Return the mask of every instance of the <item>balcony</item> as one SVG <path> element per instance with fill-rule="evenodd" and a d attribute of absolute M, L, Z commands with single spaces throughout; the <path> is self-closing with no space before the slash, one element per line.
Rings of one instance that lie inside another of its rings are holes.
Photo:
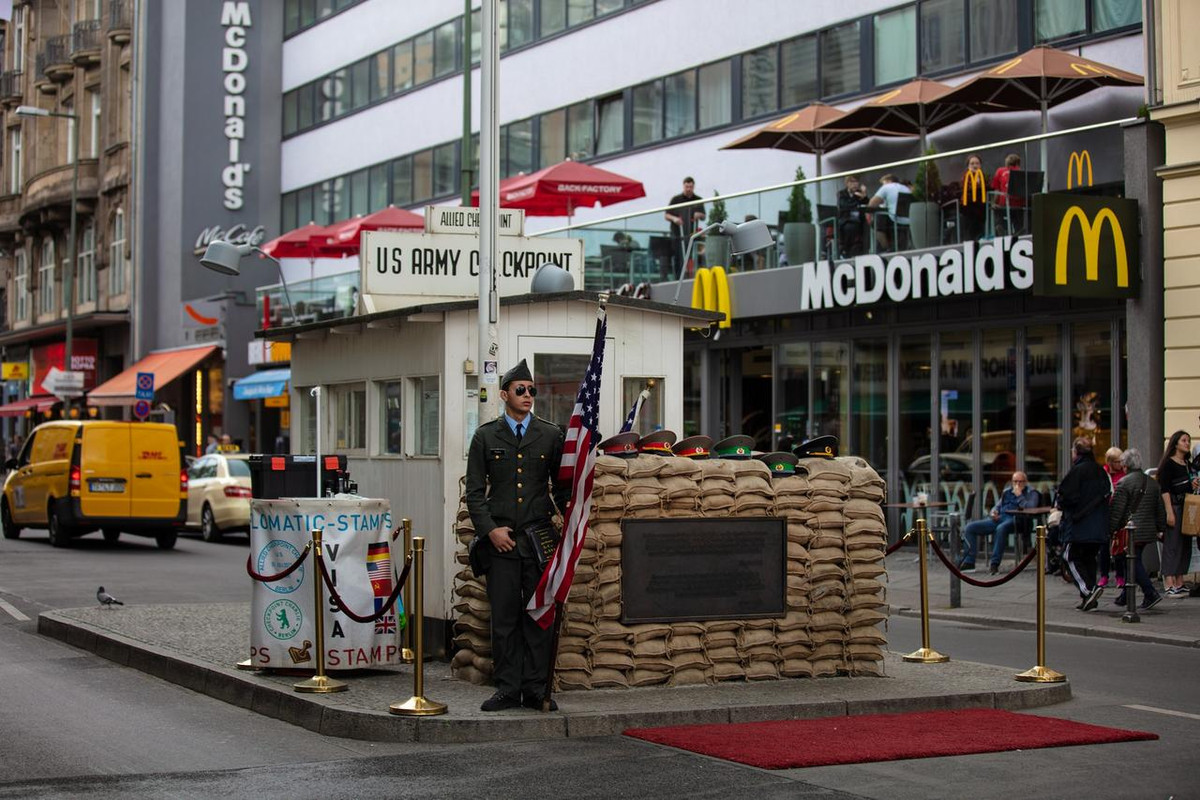
<path fill-rule="evenodd" d="M 71 58 L 76 65 L 84 67 L 91 66 L 99 63 L 103 38 L 101 30 L 101 20 L 97 18 L 76 22 L 73 28 Z"/>
<path fill-rule="evenodd" d="M 27 181 L 22 194 L 21 225 L 53 225 L 65 223 L 69 218 L 72 177 L 72 165 L 62 164 L 40 172 Z M 80 213 L 89 213 L 94 206 L 99 192 L 98 163 L 95 159 L 81 159 L 79 166 L 78 209 Z"/>
<path fill-rule="evenodd" d="M 109 0 L 108 37 L 113 43 L 121 45 L 127 44 L 131 40 L 132 23 L 131 4 L 129 0 Z"/>
<path fill-rule="evenodd" d="M 23 72 L 19 70 L 11 70 L 0 73 L 0 103 L 9 106 L 19 105 L 23 98 L 23 91 L 24 85 Z"/>
<path fill-rule="evenodd" d="M 359 274 L 356 270 L 305 281 L 293 281 L 287 285 L 287 294 L 294 305 L 295 319 L 289 319 L 283 287 L 277 284 L 256 289 L 258 319 L 270 318 L 270 327 L 278 327 L 287 324 L 302 324 L 352 316 L 357 313 Z"/>
<path fill-rule="evenodd" d="M 48 38 L 43 49 L 36 56 L 36 80 L 39 89 L 45 93 L 53 93 L 58 90 L 56 84 L 62 83 L 72 78 L 75 68 L 70 57 L 72 35 L 67 34 Z"/>

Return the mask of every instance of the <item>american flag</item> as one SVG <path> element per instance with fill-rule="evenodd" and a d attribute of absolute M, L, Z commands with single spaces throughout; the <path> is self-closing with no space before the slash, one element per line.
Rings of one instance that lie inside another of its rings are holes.
<path fill-rule="evenodd" d="M 650 394 L 649 389 L 642 389 L 627 415 L 619 433 L 632 431 L 637 416 L 643 404 Z"/>
<path fill-rule="evenodd" d="M 598 316 L 591 360 L 580 386 L 567 430 L 558 480 L 571 483 L 571 493 L 567 503 L 562 541 L 549 562 L 527 607 L 530 614 L 544 629 L 554 622 L 554 604 L 565 602 L 588 527 L 595 466 L 595 445 L 599 442 L 598 413 L 607 322 L 605 311 L 601 306 Z"/>

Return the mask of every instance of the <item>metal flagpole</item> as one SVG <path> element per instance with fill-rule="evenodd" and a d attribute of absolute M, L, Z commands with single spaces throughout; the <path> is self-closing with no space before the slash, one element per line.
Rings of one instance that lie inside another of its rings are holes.
<path fill-rule="evenodd" d="M 499 179 L 498 144 L 498 84 L 497 79 L 499 56 L 496 0 L 482 0 L 480 80 L 481 114 L 480 149 L 480 195 L 479 206 L 480 254 L 478 316 L 479 355 L 477 367 L 480 376 L 479 395 L 479 424 L 499 416 L 499 364 L 489 371 L 487 362 L 498 362 L 498 300 L 496 292 L 495 269 L 497 246 L 498 187 Z"/>

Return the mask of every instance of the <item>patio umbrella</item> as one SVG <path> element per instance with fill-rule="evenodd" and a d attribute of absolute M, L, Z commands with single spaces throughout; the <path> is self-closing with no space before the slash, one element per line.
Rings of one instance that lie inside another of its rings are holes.
<path fill-rule="evenodd" d="M 955 87 L 924 79 L 917 79 L 869 100 L 845 115 L 839 122 L 839 126 L 854 127 L 883 128 L 895 133 L 920 136 L 921 154 L 925 153 L 927 132 L 955 123 L 972 115 L 975 109 L 961 102 L 947 102 L 943 100 Z"/>
<path fill-rule="evenodd" d="M 942 102 L 970 104 L 997 110 L 1040 110 L 1042 134 L 1048 133 L 1048 108 L 1103 86 L 1140 86 L 1145 82 L 1141 76 L 1044 45 L 1040 45 L 967 81 L 942 98 Z M 1045 176 L 1047 169 L 1047 141 L 1042 138 L 1040 146 L 1041 167 Z"/>
<path fill-rule="evenodd" d="M 361 234 L 366 231 L 424 230 L 425 218 L 416 213 L 390 205 L 388 207 L 366 215 L 361 215 L 331 225 L 313 235 L 311 243 L 319 256 L 338 257 L 359 254 Z"/>
<path fill-rule="evenodd" d="M 500 207 L 523 209 L 528 216 L 572 216 L 574 210 L 583 207 L 591 207 L 598 203 L 603 206 L 644 197 L 645 191 L 642 183 L 631 178 L 583 163 L 568 160 L 530 174 L 511 177 L 499 182 Z M 472 205 L 479 206 L 479 193 L 476 189 L 472 194 Z"/>
<path fill-rule="evenodd" d="M 287 258 L 303 258 L 311 260 L 319 255 L 314 249 L 311 241 L 312 237 L 316 236 L 328 230 L 328 226 L 321 226 L 311 222 L 301 227 L 295 229 L 276 238 L 261 246 L 261 250 L 268 255 L 276 259 Z"/>
<path fill-rule="evenodd" d="M 839 109 L 820 103 L 813 103 L 800 110 L 772 122 L 720 148 L 724 150 L 735 149 L 780 149 L 816 155 L 816 178 L 821 176 L 822 154 L 859 140 L 874 135 L 906 135 L 868 126 L 845 125 L 844 118 L 848 115 Z"/>

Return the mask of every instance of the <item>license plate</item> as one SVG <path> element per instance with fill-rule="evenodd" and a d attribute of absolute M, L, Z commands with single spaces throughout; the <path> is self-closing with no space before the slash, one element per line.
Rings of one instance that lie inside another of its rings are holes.
<path fill-rule="evenodd" d="M 123 481 L 99 479 L 88 480 L 89 491 L 93 493 L 125 493 L 125 485 Z"/>

